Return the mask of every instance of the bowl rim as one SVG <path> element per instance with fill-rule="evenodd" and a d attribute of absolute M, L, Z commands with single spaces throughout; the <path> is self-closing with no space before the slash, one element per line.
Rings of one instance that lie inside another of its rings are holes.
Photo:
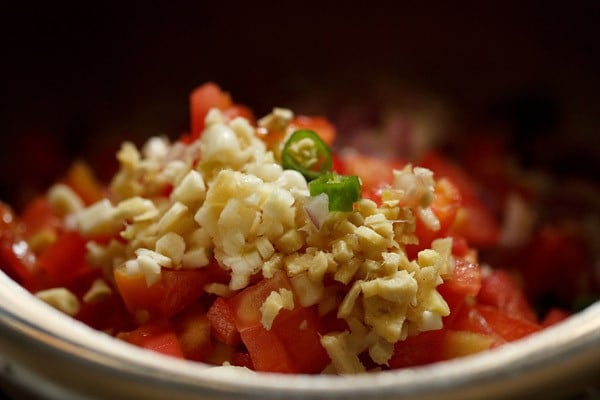
<path fill-rule="evenodd" d="M 347 376 L 321 375 L 286 375 L 267 373 L 256 373 L 237 367 L 216 367 L 201 363 L 176 359 L 130 345 L 77 321 L 42 302 L 0 271 L 0 335 L 16 337 L 20 346 L 40 345 L 68 361 L 89 367 L 102 375 L 125 377 L 133 380 L 151 380 L 154 385 L 191 393 L 202 391 L 243 398 L 253 394 L 264 398 L 301 395 L 305 398 L 361 398 L 376 391 L 382 398 L 391 396 L 445 394 L 447 398 L 453 393 L 464 392 L 476 388 L 480 390 L 521 391 L 530 390 L 530 386 L 561 377 L 584 371 L 600 374 L 600 300 L 564 321 L 521 340 L 471 356 L 418 367 Z"/>

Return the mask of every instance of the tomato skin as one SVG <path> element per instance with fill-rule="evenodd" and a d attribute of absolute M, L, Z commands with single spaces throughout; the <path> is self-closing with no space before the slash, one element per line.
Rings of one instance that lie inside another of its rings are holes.
<path fill-rule="evenodd" d="M 161 279 L 148 288 L 143 274 L 129 275 L 121 269 L 115 269 L 114 274 L 115 281 L 120 294 L 129 312 L 133 315 L 143 310 L 149 313 L 151 319 L 171 317 L 198 299 L 203 293 L 203 287 L 208 281 L 208 274 L 203 270 L 177 270 L 163 269 L 161 273 Z"/>
<path fill-rule="evenodd" d="M 510 275 L 504 270 L 494 269 L 483 279 L 480 293 L 478 298 L 481 303 L 491 305 L 511 316 L 519 318 L 533 323 L 537 323 L 537 317 L 534 311 L 528 302 L 524 294 L 520 288 Z"/>
<path fill-rule="evenodd" d="M 184 356 L 176 334 L 173 328 L 166 322 L 160 321 L 158 322 L 145 324 L 132 331 L 118 333 L 117 337 L 134 345 L 151 350 L 166 355 L 183 359 Z"/>

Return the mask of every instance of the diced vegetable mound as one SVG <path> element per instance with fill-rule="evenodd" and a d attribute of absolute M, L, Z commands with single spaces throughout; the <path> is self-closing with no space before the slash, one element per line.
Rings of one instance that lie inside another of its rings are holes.
<path fill-rule="evenodd" d="M 493 245 L 498 239 L 496 219 L 454 173 L 446 174 L 436 158 L 424 164 L 391 162 L 378 180 L 370 173 L 382 160 L 339 156 L 330 147 L 336 134 L 333 126 L 321 117 L 295 116 L 291 110 L 277 108 L 256 123 L 247 108 L 236 104 L 213 83 L 196 88 L 191 97 L 192 132 L 173 142 L 165 137 L 151 137 L 141 149 L 126 141 L 116 155 L 120 168 L 106 188 L 89 173 L 68 175 L 72 178 L 53 186 L 18 217 L 2 204 L 0 261 L 6 272 L 47 303 L 84 322 L 128 342 L 173 356 L 214 364 L 238 365 L 261 371 L 292 373 L 354 373 L 419 365 L 472 354 L 536 332 L 542 325 L 519 285 L 505 271 L 479 267 L 478 251 L 469 244 L 481 238 L 479 229 L 464 224 L 479 224 Z M 557 310 L 552 313 L 552 324 L 569 315 Z"/>

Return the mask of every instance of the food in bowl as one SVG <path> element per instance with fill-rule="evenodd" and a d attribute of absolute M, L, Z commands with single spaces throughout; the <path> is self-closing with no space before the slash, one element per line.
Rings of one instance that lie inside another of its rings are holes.
<path fill-rule="evenodd" d="M 0 209 L 0 264 L 3 270 L 37 297 L 90 326 L 129 343 L 175 357 L 217 365 L 233 365 L 264 372 L 350 374 L 423 365 L 477 353 L 528 336 L 569 316 L 573 309 L 551 306 L 538 313 L 524 288 L 544 286 L 565 262 L 588 263 L 583 241 L 567 227 L 546 227 L 522 239 L 528 265 L 519 271 L 482 264 L 478 249 L 493 249 L 508 231 L 526 227 L 526 213 L 514 211 L 527 207 L 522 197 L 513 197 L 512 213 L 502 226 L 477 193 L 469 174 L 436 152 L 429 152 L 416 161 L 385 160 L 347 150 L 334 152 L 335 127 L 323 117 L 296 116 L 290 109 L 278 108 L 256 121 L 249 109 L 236 103 L 216 85 L 208 82 L 191 93 L 191 132 L 172 142 L 164 137 L 151 137 L 141 149 L 126 141 L 116 155 L 120 167 L 108 185 L 100 184 L 85 163 L 75 163 L 64 178 L 29 203 L 18 216 L 4 203 Z M 570 273 L 572 282 L 587 281 L 591 269 L 579 268 Z M 584 284 L 575 287 L 586 295 L 595 293 Z M 558 267 L 552 254 L 561 254 Z"/>

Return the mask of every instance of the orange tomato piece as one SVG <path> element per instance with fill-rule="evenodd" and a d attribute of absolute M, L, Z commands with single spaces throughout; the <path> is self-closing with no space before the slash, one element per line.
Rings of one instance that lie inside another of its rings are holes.
<path fill-rule="evenodd" d="M 123 269 L 115 269 L 114 276 L 118 290 L 129 312 L 134 315 L 140 312 L 148 312 L 150 319 L 169 317 L 184 309 L 198 299 L 203 293 L 203 287 L 208 281 L 208 274 L 202 270 L 175 270 L 163 269 L 160 280 L 148 287 L 142 274 L 129 275 Z"/>

